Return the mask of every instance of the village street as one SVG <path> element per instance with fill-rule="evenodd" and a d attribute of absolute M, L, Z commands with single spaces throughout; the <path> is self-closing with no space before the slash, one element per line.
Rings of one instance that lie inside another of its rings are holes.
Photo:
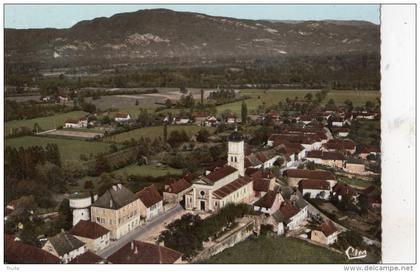
<path fill-rule="evenodd" d="M 135 229 L 127 234 L 117 241 L 111 242 L 109 246 L 102 250 L 97 252 L 96 254 L 103 258 L 107 258 L 108 257 L 117 251 L 122 247 L 133 240 L 137 240 L 150 239 L 150 235 L 153 234 L 159 230 L 159 232 L 166 223 L 170 222 L 185 212 L 183 208 L 179 205 L 154 218 L 143 226 Z"/>

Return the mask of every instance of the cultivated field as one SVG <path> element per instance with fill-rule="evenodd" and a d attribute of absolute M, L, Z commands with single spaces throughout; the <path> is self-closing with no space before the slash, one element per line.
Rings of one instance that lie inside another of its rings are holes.
<path fill-rule="evenodd" d="M 100 132 L 88 131 L 79 130 L 75 129 L 69 130 L 71 129 L 60 129 L 62 130 L 57 130 L 49 131 L 42 134 L 44 135 L 48 135 L 64 137 L 72 138 L 89 139 L 93 139 L 97 137 L 103 137 L 104 134 Z"/>
<path fill-rule="evenodd" d="M 10 134 L 12 129 L 23 127 L 26 127 L 32 130 L 37 122 L 40 127 L 40 131 L 43 131 L 53 129 L 63 125 L 67 119 L 75 119 L 80 118 L 88 114 L 82 111 L 74 111 L 72 112 L 58 114 L 51 116 L 31 119 L 23 120 L 16 120 L 10 121 L 5 123 L 5 133 L 6 135 Z"/>
<path fill-rule="evenodd" d="M 298 99 L 303 99 L 307 92 L 314 94 L 320 90 L 272 90 L 250 89 L 246 89 L 241 91 L 242 95 L 250 96 L 250 98 L 246 100 L 247 107 L 249 112 L 255 110 L 264 103 L 267 106 L 277 104 L 280 100 L 283 104 L 288 96 L 291 100 L 298 96 Z M 347 98 L 352 101 L 354 106 L 363 105 L 369 100 L 376 103 L 376 98 L 380 98 L 380 92 L 376 91 L 357 91 L 351 90 L 347 91 L 335 90 L 329 92 L 327 97 L 325 100 L 325 104 L 329 99 L 333 99 L 337 105 L 342 105 Z M 217 114 L 220 115 L 223 111 L 228 110 L 240 115 L 242 101 L 226 104 L 217 107 Z"/>
<path fill-rule="evenodd" d="M 179 169 L 175 169 L 168 166 L 146 165 L 138 166 L 140 165 L 133 164 L 117 170 L 112 173 L 119 174 L 123 174 L 128 176 L 133 175 L 138 176 L 142 176 L 161 177 L 169 175 L 181 175 L 183 171 Z"/>
<path fill-rule="evenodd" d="M 8 139 L 5 140 L 5 146 L 20 147 L 26 147 L 39 145 L 40 146 L 44 146 L 48 144 L 57 144 L 60 152 L 61 157 L 63 161 L 68 160 L 80 160 L 80 155 L 85 154 L 89 157 L 91 153 L 93 155 L 104 152 L 109 152 L 110 146 L 112 144 L 105 143 L 71 139 L 66 139 L 56 138 L 37 136 L 23 136 L 25 137 L 20 137 Z"/>
<path fill-rule="evenodd" d="M 120 143 L 134 139 L 138 139 L 142 137 L 149 137 L 150 139 L 154 139 L 159 137 L 163 137 L 163 126 L 155 126 L 153 127 L 141 128 L 118 134 L 106 137 L 105 140 L 107 142 L 113 142 Z M 177 125 L 179 126 L 168 126 L 168 138 L 172 130 L 173 131 L 176 130 L 180 131 L 185 130 L 187 135 L 191 136 L 197 133 L 202 127 L 195 125 L 189 125 L 183 126 Z M 215 128 L 207 127 L 206 128 L 210 133 L 214 132 Z"/>

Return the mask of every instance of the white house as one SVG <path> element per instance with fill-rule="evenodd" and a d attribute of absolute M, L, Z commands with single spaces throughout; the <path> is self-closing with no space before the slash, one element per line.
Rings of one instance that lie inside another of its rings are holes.
<path fill-rule="evenodd" d="M 256 202 L 253 204 L 254 210 L 255 211 L 257 211 L 268 214 L 272 214 L 279 209 L 279 208 L 281 204 L 284 200 L 281 194 L 270 190 L 261 198 Z"/>
<path fill-rule="evenodd" d="M 117 122 L 121 123 L 128 122 L 130 119 L 131 121 L 131 115 L 128 113 L 123 112 L 119 112 L 115 114 L 114 120 Z"/>
<path fill-rule="evenodd" d="M 95 252 L 103 249 L 109 245 L 110 241 L 110 231 L 104 227 L 95 222 L 85 220 L 81 220 L 68 232 L 78 239 L 86 244 L 86 246 L 90 251 Z"/>
<path fill-rule="evenodd" d="M 87 127 L 88 121 L 87 123 L 87 118 L 83 117 L 83 118 L 78 119 L 80 120 L 70 119 L 66 120 L 65 124 L 65 128 L 83 128 Z"/>
<path fill-rule="evenodd" d="M 307 203 L 302 199 L 300 198 L 296 200 L 288 200 L 281 203 L 279 210 L 272 214 L 274 219 L 277 224 L 276 228 L 277 230 L 277 234 L 280 235 L 284 234 L 287 230 L 295 230 L 301 227 L 305 222 L 308 216 Z"/>
<path fill-rule="evenodd" d="M 312 230 L 311 235 L 311 240 L 325 245 L 329 245 L 333 244 L 337 241 L 338 237 L 339 231 L 336 226 L 332 222 L 328 220 L 327 222 L 322 223 L 320 229 L 318 230 Z"/>
<path fill-rule="evenodd" d="M 55 236 L 48 239 L 48 240 L 42 249 L 46 251 L 59 258 L 60 258 L 61 262 L 65 263 L 69 262 L 78 256 L 86 252 L 86 248 L 85 243 L 81 241 L 69 233 L 61 232 Z"/>
<path fill-rule="evenodd" d="M 299 182 L 299 189 L 303 196 L 309 196 L 309 198 L 329 199 L 330 195 L 331 188 L 329 182 L 325 180 L 311 179 L 304 179 L 300 181 Z"/>
<path fill-rule="evenodd" d="M 145 218 L 146 222 L 147 221 L 157 216 L 162 213 L 163 213 L 163 199 L 159 192 L 157 190 L 155 186 L 151 185 L 151 186 L 143 188 L 142 190 L 136 193 L 137 196 L 140 200 L 140 215 Z"/>
<path fill-rule="evenodd" d="M 172 122 L 178 125 L 186 124 L 190 123 L 191 120 L 189 118 L 185 117 L 176 117 L 175 119 L 174 117 L 174 122 Z"/>

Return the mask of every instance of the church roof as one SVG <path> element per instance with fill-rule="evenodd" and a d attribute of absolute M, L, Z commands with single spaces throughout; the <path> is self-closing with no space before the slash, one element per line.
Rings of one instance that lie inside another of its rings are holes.
<path fill-rule="evenodd" d="M 251 179 L 244 177 L 239 177 L 239 178 L 229 183 L 213 192 L 213 196 L 218 199 L 221 199 L 227 196 L 241 188 L 252 181 Z"/>
<path fill-rule="evenodd" d="M 206 176 L 204 177 L 214 183 L 227 176 L 239 170 L 231 166 L 227 165 L 224 166 L 215 170 Z"/>
<path fill-rule="evenodd" d="M 230 134 L 228 138 L 228 140 L 234 142 L 238 142 L 243 141 L 243 137 L 241 133 L 235 130 L 235 131 Z"/>

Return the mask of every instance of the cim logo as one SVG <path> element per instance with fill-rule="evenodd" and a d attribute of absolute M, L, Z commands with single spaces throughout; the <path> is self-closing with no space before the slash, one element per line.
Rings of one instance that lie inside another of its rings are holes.
<path fill-rule="evenodd" d="M 367 252 L 366 250 L 362 250 L 356 249 L 351 246 L 345 251 L 345 253 L 349 260 L 354 259 L 362 259 L 366 257 L 367 256 Z"/>

